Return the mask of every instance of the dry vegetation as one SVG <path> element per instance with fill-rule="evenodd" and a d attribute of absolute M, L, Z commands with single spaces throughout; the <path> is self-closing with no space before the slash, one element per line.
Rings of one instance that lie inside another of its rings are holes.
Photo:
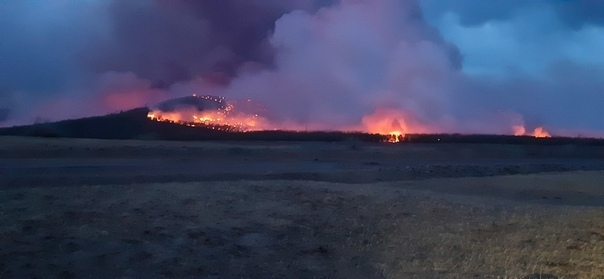
<path fill-rule="evenodd" d="M 534 273 L 548 274 L 567 279 L 604 279 L 604 171 L 585 171 L 533 174 L 549 170 L 602 169 L 602 148 L 467 145 L 380 145 L 305 143 L 202 143 L 0 138 L 0 278 L 409 278 L 521 278 Z"/>
<path fill-rule="evenodd" d="M 532 273 L 555 274 L 561 278 L 604 278 L 604 238 L 602 234 L 604 211 L 593 209 L 559 208 L 526 206 L 482 207 L 437 203 L 422 203 L 416 211 L 424 213 L 415 221 L 396 220 L 384 234 L 388 236 L 384 253 L 385 259 L 383 270 L 386 278 L 516 278 Z"/>
<path fill-rule="evenodd" d="M 0 273 L 5 278 L 24 278 L 44 274 L 66 278 L 81 278 L 93 274 L 92 279 L 122 276 L 153 278 L 482 278 L 518 278 L 536 272 L 555 274 L 561 278 L 604 278 L 604 210 L 598 208 L 534 205 L 487 198 L 471 198 L 406 189 L 397 183 L 355 185 L 297 181 L 230 182 L 104 186 L 90 186 L 75 188 L 36 188 L 2 191 L 1 209 L 3 226 L 0 232 Z M 454 178 L 440 183 L 456 183 Z"/>

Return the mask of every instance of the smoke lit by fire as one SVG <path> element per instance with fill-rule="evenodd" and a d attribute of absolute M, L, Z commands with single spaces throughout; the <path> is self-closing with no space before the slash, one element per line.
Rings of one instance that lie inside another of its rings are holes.
<path fill-rule="evenodd" d="M 148 118 L 155 121 L 166 122 L 194 127 L 204 127 L 227 132 L 242 132 L 266 130 L 280 130 L 299 131 L 306 128 L 292 123 L 285 125 L 268 119 L 266 108 L 250 99 L 227 101 L 222 97 L 204 95 L 200 96 L 192 95 L 195 99 L 211 102 L 217 106 L 207 109 L 200 109 L 193 106 L 179 106 L 175 109 L 163 110 L 159 108 L 152 109 L 148 114 Z M 348 130 L 384 135 L 388 142 L 395 143 L 403 141 L 408 134 L 434 133 L 439 132 L 438 128 L 420 122 L 411 114 L 399 109 L 379 108 L 363 117 L 360 124 Z M 517 125 L 512 127 L 514 136 L 533 136 L 539 138 L 552 137 L 544 127 L 536 127 L 532 133 L 527 133 L 525 125 Z"/>
<path fill-rule="evenodd" d="M 514 135 L 517 136 L 522 136 L 526 134 L 526 130 L 524 126 L 522 125 L 515 125 L 517 126 L 513 126 Z"/>
<path fill-rule="evenodd" d="M 105 0 L 101 1 L 0 1 L 0 58 L 0 127 L 101 115 L 155 104 L 160 101 L 199 92 L 228 98 L 234 109 L 155 110 L 149 115 L 152 119 L 240 131 L 271 129 L 311 131 L 361 131 L 388 134 L 395 141 L 414 133 L 512 134 L 520 136 L 548 137 L 550 132 L 558 136 L 604 137 L 602 114 L 604 79 L 603 43 L 604 21 L 593 13 L 600 10 L 602 1 L 502 1 L 493 12 L 486 6 L 466 8 L 467 1 L 410 0 L 316 0 L 274 1 L 262 0 L 174 1 L 158 0 L 136 1 Z M 254 101 L 263 104 L 270 113 L 250 112 L 242 109 Z M 484 53 L 498 53 L 496 58 Z M 534 128 L 545 125 L 547 130 Z"/>
<path fill-rule="evenodd" d="M 528 134 L 526 133 L 526 129 L 525 127 L 521 125 L 516 125 L 518 126 L 513 126 L 514 134 L 516 136 L 532 136 L 538 138 L 547 138 L 551 137 L 550 133 L 543 127 L 539 127 L 535 128 L 533 132 Z"/>
<path fill-rule="evenodd" d="M 403 140 L 406 134 L 415 133 L 426 133 L 431 131 L 425 126 L 420 125 L 414 122 L 412 117 L 402 111 L 394 109 L 378 109 L 372 113 L 363 117 L 361 130 L 364 132 L 375 133 L 389 136 L 387 141 L 395 143 Z"/>
<path fill-rule="evenodd" d="M 281 124 L 270 121 L 262 114 L 267 112 L 265 108 L 249 99 L 242 101 L 224 101 L 225 98 L 205 95 L 201 96 L 193 95 L 193 97 L 219 104 L 218 108 L 200 110 L 191 106 L 182 107 L 168 111 L 156 108 L 148 112 L 148 118 L 152 120 L 196 127 L 205 127 L 217 130 L 233 132 L 242 132 L 264 130 L 301 130 L 299 126 L 285 127 Z M 361 125 L 352 129 L 354 130 L 387 136 L 387 141 L 395 143 L 402 141 L 407 133 L 427 133 L 431 130 L 410 120 L 414 119 L 400 110 L 390 109 L 379 109 L 363 117 Z"/>
<path fill-rule="evenodd" d="M 540 138 L 544 138 L 551 137 L 551 135 L 544 129 L 546 128 L 541 127 L 537 127 L 534 131 L 532 135 L 535 137 Z"/>

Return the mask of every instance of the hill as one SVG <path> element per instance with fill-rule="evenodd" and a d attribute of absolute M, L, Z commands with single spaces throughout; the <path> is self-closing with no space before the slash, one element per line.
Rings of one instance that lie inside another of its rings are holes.
<path fill-rule="evenodd" d="M 271 131 L 237 132 L 230 132 L 214 130 L 206 127 L 192 127 L 165 122 L 153 121 L 147 118 L 149 108 L 137 108 L 128 111 L 101 116 L 67 120 L 62 121 L 4 128 L 0 128 L 0 135 L 43 137 L 72 138 L 121 139 L 166 140 L 197 140 L 240 141 L 323 141 L 330 142 L 345 141 L 382 142 L 386 140 L 388 136 L 355 132 L 341 132 L 337 131 L 327 132 L 304 132 L 275 130 Z M 604 139 L 559 137 L 545 138 L 537 138 L 529 136 L 494 135 L 431 134 L 408 134 L 401 142 L 426 143 L 456 143 L 499 144 L 546 145 L 593 145 L 604 146 Z"/>
<path fill-rule="evenodd" d="M 384 136 L 375 134 L 339 132 L 315 132 L 275 131 L 233 132 L 220 131 L 202 127 L 192 127 L 165 122 L 153 121 L 147 118 L 149 108 L 138 108 L 129 111 L 103 116 L 66 120 L 55 122 L 5 128 L 0 128 L 0 135 L 44 137 L 78 138 L 115 139 L 181 140 L 222 140 L 245 141 L 348 141 L 379 142 L 384 140 Z"/>

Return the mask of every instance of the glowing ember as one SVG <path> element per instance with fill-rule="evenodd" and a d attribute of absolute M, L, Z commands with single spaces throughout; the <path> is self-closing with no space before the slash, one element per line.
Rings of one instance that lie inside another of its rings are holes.
<path fill-rule="evenodd" d="M 199 126 L 206 127 L 217 130 L 239 132 L 262 130 L 269 128 L 268 121 L 256 113 L 248 113 L 249 109 L 244 108 L 240 109 L 236 102 L 225 102 L 223 98 L 211 96 L 198 96 L 194 94 L 192 97 L 212 102 L 209 109 L 201 108 L 204 103 L 195 103 L 191 104 L 191 99 L 187 99 L 188 104 L 168 103 L 163 104 L 169 107 L 169 111 L 159 109 L 155 109 L 149 112 L 147 116 L 151 120 L 167 122 L 195 127 Z"/>
<path fill-rule="evenodd" d="M 251 100 L 235 101 L 225 101 L 223 97 L 191 95 L 192 96 L 170 100 L 159 104 L 157 108 L 150 111 L 147 117 L 152 120 L 166 122 L 194 127 L 204 127 L 222 131 L 237 132 L 283 129 L 282 125 L 270 122 L 262 115 L 266 112 L 265 108 Z M 423 133 L 428 131 L 423 126 L 415 124 L 412 117 L 402 111 L 394 109 L 379 109 L 371 114 L 363 117 L 361 125 L 352 129 L 366 132 L 384 135 L 388 142 L 396 143 L 402 141 L 409 132 Z M 301 130 L 299 125 L 292 123 L 285 130 Z M 409 121 L 414 125 L 410 127 Z"/>
<path fill-rule="evenodd" d="M 301 125 L 300 123 L 288 122 L 277 123 L 269 121 L 262 115 L 266 115 L 266 109 L 262 106 L 249 99 L 237 101 L 227 101 L 222 97 L 202 95 L 193 95 L 163 102 L 148 113 L 148 118 L 155 121 L 166 122 L 194 127 L 204 127 L 227 132 L 241 132 L 265 130 L 277 130 L 300 131 L 308 129 L 308 124 Z M 345 130 L 352 130 L 383 135 L 387 142 L 395 143 L 403 141 L 407 133 L 426 133 L 436 130 L 419 123 L 412 115 L 397 109 L 380 108 L 362 118 L 362 123 L 357 126 L 350 126 Z M 314 127 L 321 130 L 320 126 Z"/>
<path fill-rule="evenodd" d="M 266 110 L 263 106 L 249 99 L 237 101 L 227 101 L 222 97 L 203 95 L 194 95 L 186 97 L 173 99 L 158 104 L 156 108 L 150 111 L 147 116 L 151 120 L 171 123 L 195 127 L 202 127 L 229 132 L 240 132 L 270 130 L 306 131 L 309 124 L 303 124 L 292 122 L 272 122 L 265 118 Z M 351 130 L 383 135 L 386 142 L 397 143 L 405 140 L 407 134 L 414 133 L 428 133 L 440 130 L 435 126 L 428 126 L 417 120 L 414 115 L 399 109 L 385 108 L 378 108 L 373 112 L 363 117 L 360 126 L 349 126 L 346 130 Z M 543 127 L 537 127 L 532 133 L 528 133 L 524 125 L 516 125 L 511 128 L 515 136 L 533 136 L 539 138 L 552 137 Z M 311 125 L 317 130 L 322 126 Z"/>

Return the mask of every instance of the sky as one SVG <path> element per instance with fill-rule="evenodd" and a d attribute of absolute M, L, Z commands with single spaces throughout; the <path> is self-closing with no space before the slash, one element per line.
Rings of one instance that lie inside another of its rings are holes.
<path fill-rule="evenodd" d="M 232 0 L 210 1 L 176 0 L 6 0 L 0 2 L 0 126 L 5 126 L 105 114 L 142 106 L 150 106 L 166 99 L 194 94 L 215 94 L 230 99 L 252 99 L 266 106 L 272 121 L 324 130 L 371 130 L 374 122 L 382 122 L 412 132 L 445 132 L 511 134 L 514 126 L 525 126 L 527 131 L 542 126 L 553 134 L 567 136 L 604 136 L 604 0 L 298 0 Z"/>

